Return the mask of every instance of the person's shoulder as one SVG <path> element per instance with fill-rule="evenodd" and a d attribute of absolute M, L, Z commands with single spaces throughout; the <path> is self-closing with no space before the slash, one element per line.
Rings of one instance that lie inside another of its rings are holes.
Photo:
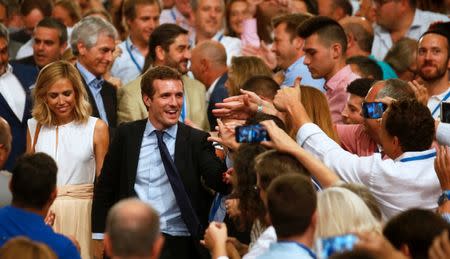
<path fill-rule="evenodd" d="M 426 11 L 418 9 L 416 9 L 416 15 L 420 18 L 417 20 L 424 22 L 431 22 L 440 21 L 445 22 L 450 20 L 447 16 L 443 14 L 430 11 Z"/>
<path fill-rule="evenodd" d="M 141 119 L 143 120 L 138 120 L 129 122 L 125 122 L 120 124 L 117 129 L 120 132 L 128 132 L 137 130 L 141 129 L 145 129 L 145 126 L 148 120 L 149 119 Z"/>
<path fill-rule="evenodd" d="M 118 89 L 120 90 L 118 91 L 125 93 L 130 92 L 134 92 L 139 90 L 139 95 L 140 93 L 140 85 L 142 77 L 143 76 L 138 76 L 138 77 L 129 82 L 122 87 Z"/>
<path fill-rule="evenodd" d="M 178 125 L 178 129 L 180 132 L 182 134 L 188 137 L 195 139 L 202 139 L 210 135 L 206 132 L 202 130 L 194 128 L 183 123 L 179 123 Z"/>
<path fill-rule="evenodd" d="M 67 237 L 59 233 L 53 233 L 46 242 L 51 248 L 55 250 L 55 251 L 59 257 L 60 258 L 80 258 L 80 255 L 77 249 L 72 241 Z"/>

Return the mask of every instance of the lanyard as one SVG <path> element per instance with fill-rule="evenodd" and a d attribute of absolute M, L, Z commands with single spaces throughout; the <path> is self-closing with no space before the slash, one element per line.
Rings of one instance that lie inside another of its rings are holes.
<path fill-rule="evenodd" d="M 434 116 L 434 115 L 439 108 L 442 102 L 445 102 L 450 96 L 450 89 L 449 91 L 444 97 L 437 105 L 432 112 L 432 116 Z"/>
<path fill-rule="evenodd" d="M 174 21 L 174 23 L 176 23 L 176 19 L 177 21 L 175 13 L 172 8 L 170 11 L 172 17 Z"/>
<path fill-rule="evenodd" d="M 222 34 L 218 37 L 217 41 L 220 43 L 221 43 L 221 39 L 222 40 L 224 35 Z"/>
<path fill-rule="evenodd" d="M 280 243 L 292 243 L 297 245 L 304 250 L 309 254 L 311 258 L 316 259 L 317 257 L 314 252 L 312 252 L 310 248 L 309 248 L 303 244 L 298 242 L 292 241 L 277 241 Z"/>
<path fill-rule="evenodd" d="M 187 113 L 186 109 L 187 109 L 186 103 L 186 99 L 185 96 L 187 95 L 183 95 L 183 103 L 180 117 L 180 121 L 183 122 L 185 121 L 186 117 L 186 113 Z"/>
<path fill-rule="evenodd" d="M 134 56 L 131 51 L 128 41 L 127 39 L 125 42 L 125 43 L 127 51 L 131 58 L 131 59 L 135 65 L 139 72 L 142 72 L 142 68 L 137 62 Z"/>
<path fill-rule="evenodd" d="M 428 158 L 434 157 L 436 156 L 436 152 L 431 152 L 433 153 L 422 155 L 421 155 L 413 157 L 409 157 L 400 159 L 400 162 L 408 162 L 413 161 L 424 160 Z"/>

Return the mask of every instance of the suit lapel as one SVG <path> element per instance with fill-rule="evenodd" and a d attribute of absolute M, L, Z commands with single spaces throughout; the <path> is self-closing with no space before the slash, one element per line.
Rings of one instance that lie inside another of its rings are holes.
<path fill-rule="evenodd" d="M 14 118 L 20 123 L 18 124 L 22 123 L 22 120 L 19 119 L 11 108 L 10 106 L 4 98 L 2 94 L 0 94 L 0 105 L 5 107 L 10 114 L 11 114 L 11 118 Z"/>
<path fill-rule="evenodd" d="M 187 181 L 186 177 L 188 177 L 184 171 L 187 170 L 188 166 L 186 164 L 189 158 L 188 145 L 189 145 L 187 137 L 189 136 L 189 128 L 183 124 L 182 123 L 178 123 L 178 127 L 176 139 L 175 148 L 174 162 L 177 168 L 182 180 L 186 185 Z"/>
<path fill-rule="evenodd" d="M 131 132 L 128 132 L 129 136 L 129 140 L 126 147 L 126 156 L 130 160 L 126 160 L 127 164 L 126 172 L 127 172 L 128 189 L 129 193 L 135 193 L 134 188 L 135 181 L 137 172 L 137 168 L 139 159 L 140 151 L 142 143 L 143 135 L 146 126 L 147 118 L 136 122 L 133 126 Z"/>

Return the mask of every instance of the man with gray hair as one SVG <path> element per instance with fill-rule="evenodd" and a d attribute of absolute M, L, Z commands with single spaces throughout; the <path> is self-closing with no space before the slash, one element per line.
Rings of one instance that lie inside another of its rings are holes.
<path fill-rule="evenodd" d="M 113 60 L 113 52 L 115 48 L 115 42 L 118 38 L 118 34 L 113 25 L 101 18 L 93 16 L 89 16 L 84 18 L 75 25 L 72 32 L 70 42 L 71 47 L 74 54 L 77 58 L 76 67 L 79 71 L 81 75 L 89 96 L 89 100 L 92 107 L 92 116 L 100 118 L 108 124 L 110 129 L 115 128 L 117 119 L 116 110 L 117 112 L 117 103 L 116 90 L 113 85 L 106 81 L 103 77 L 108 70 Z"/>
<path fill-rule="evenodd" d="M 16 158 L 25 152 L 26 144 L 26 137 L 27 121 L 31 116 L 31 100 L 29 94 L 29 89 L 23 86 L 12 72 L 12 68 L 9 63 L 8 46 L 9 40 L 7 28 L 2 24 L 0 24 L 0 116 L 4 118 L 10 125 L 12 134 L 12 140 L 15 144 L 10 151 L 10 155 L 4 169 L 11 170 Z"/>
<path fill-rule="evenodd" d="M 148 204 L 136 198 L 130 198 L 122 200 L 113 206 L 110 210 L 107 217 L 106 228 L 104 239 L 106 254 L 112 258 L 158 258 L 164 242 L 164 239 L 160 231 L 159 220 L 159 216 L 155 209 Z"/>

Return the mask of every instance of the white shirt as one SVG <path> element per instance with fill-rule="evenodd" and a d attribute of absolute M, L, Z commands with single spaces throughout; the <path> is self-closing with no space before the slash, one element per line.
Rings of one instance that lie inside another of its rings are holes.
<path fill-rule="evenodd" d="M 4 74 L 0 76 L 0 93 L 4 98 L 18 119 L 22 122 L 25 106 L 26 98 L 26 94 L 24 89 L 21 84 L 16 77 L 12 72 L 12 67 L 8 64 L 7 70 Z"/>
<path fill-rule="evenodd" d="M 366 185 L 374 196 L 379 205 L 384 217 L 388 219 L 407 209 L 414 207 L 432 210 L 437 209 L 437 200 L 441 193 L 440 185 L 434 169 L 435 151 L 434 149 L 418 152 L 406 152 L 395 160 L 389 159 L 383 160 L 380 153 L 365 157 L 359 157 L 344 150 L 335 142 L 328 137 L 316 124 L 308 123 L 301 127 L 297 134 L 297 143 L 325 163 L 325 165 L 338 174 L 343 181 L 359 183 Z"/>
<path fill-rule="evenodd" d="M 223 45 L 226 51 L 227 57 L 227 65 L 231 65 L 231 58 L 234 56 L 241 56 L 241 40 L 237 38 L 224 35 L 224 31 L 222 30 L 218 32 L 217 32 L 213 38 L 210 40 L 215 40 Z M 192 33 L 190 37 L 191 48 L 195 48 L 195 42 L 196 37 L 195 33 Z"/>
<path fill-rule="evenodd" d="M 440 122 L 436 131 L 436 139 L 440 145 L 445 145 L 450 146 L 450 124 L 448 123 L 446 123 Z"/>
<path fill-rule="evenodd" d="M 416 8 L 412 24 L 404 36 L 410 38 L 417 40 L 421 37 L 423 33 L 427 31 L 430 24 L 436 21 L 441 21 L 445 22 L 450 20 L 448 17 L 444 15 L 428 11 L 423 11 Z M 374 55 L 377 60 L 383 60 L 389 49 L 392 47 L 393 43 L 389 31 L 376 24 L 374 27 L 374 38 L 371 55 Z"/>
<path fill-rule="evenodd" d="M 218 81 L 221 77 L 220 75 L 219 77 L 215 79 L 213 83 L 211 85 L 206 92 L 205 98 L 206 100 L 206 105 L 208 106 L 210 99 L 211 95 L 213 92 Z"/>
<path fill-rule="evenodd" d="M 145 61 L 145 57 L 141 53 L 137 47 L 133 45 L 129 36 L 125 41 L 122 42 L 118 45 L 121 50 L 121 56 L 117 57 L 111 69 L 111 75 L 119 78 L 124 86 L 131 81 L 135 79 L 140 75 L 144 65 Z"/>
<path fill-rule="evenodd" d="M 190 23 L 186 17 L 180 13 L 178 9 L 174 6 L 174 7 L 170 9 L 166 9 L 162 10 L 160 17 L 160 24 L 170 23 L 179 25 L 181 27 L 189 31 L 190 33 L 195 31 L 195 29 Z"/>
<path fill-rule="evenodd" d="M 273 226 L 269 226 L 259 237 L 254 244 L 249 250 L 248 253 L 243 256 L 243 259 L 254 259 L 265 253 L 269 248 L 271 244 L 277 242 L 277 236 L 275 230 Z"/>
<path fill-rule="evenodd" d="M 440 115 L 441 111 L 440 106 L 441 102 L 449 102 L 450 100 L 450 86 L 447 90 L 440 94 L 429 97 L 427 105 L 434 119 L 440 119 Z"/>

